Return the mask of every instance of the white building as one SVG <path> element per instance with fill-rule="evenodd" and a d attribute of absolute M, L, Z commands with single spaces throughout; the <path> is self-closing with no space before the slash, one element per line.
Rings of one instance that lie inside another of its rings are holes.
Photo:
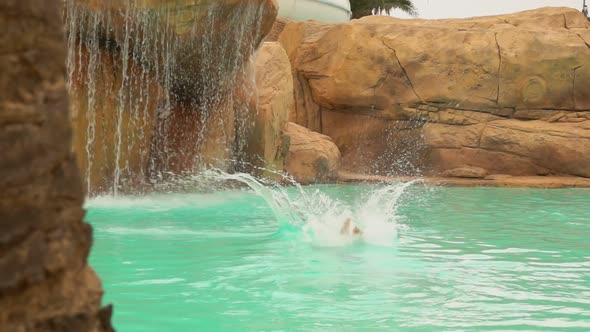
<path fill-rule="evenodd" d="M 351 14 L 351 9 L 349 0 L 279 0 L 279 16 L 285 18 L 296 20 L 314 20 L 324 22 L 345 22 L 350 20 Z"/>

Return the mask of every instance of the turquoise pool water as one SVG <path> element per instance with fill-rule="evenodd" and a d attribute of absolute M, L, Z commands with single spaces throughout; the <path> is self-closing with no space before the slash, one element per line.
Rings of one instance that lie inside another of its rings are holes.
<path fill-rule="evenodd" d="M 558 190 L 483 188 L 434 188 L 417 183 L 403 188 L 399 184 L 383 196 L 383 186 L 355 185 L 336 185 L 304 187 L 310 201 L 290 206 L 310 222 L 308 226 L 275 215 L 262 197 L 248 190 L 228 190 L 205 194 L 172 194 L 143 197 L 97 198 L 89 200 L 87 220 L 94 226 L 95 242 L 90 261 L 102 278 L 106 292 L 105 302 L 115 304 L 114 324 L 119 331 L 486 331 L 590 331 L 590 190 Z M 338 222 L 348 215 L 365 230 L 365 239 L 355 240 L 343 239 L 338 230 Z M 290 187 L 286 193 L 294 202 L 301 193 Z"/>

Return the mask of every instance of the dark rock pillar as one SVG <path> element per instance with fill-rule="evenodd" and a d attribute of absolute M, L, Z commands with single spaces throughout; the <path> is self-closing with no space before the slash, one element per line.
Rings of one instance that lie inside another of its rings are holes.
<path fill-rule="evenodd" d="M 65 73 L 66 47 L 63 34 L 60 7 L 62 1 L 32 0 L 5 0 L 0 3 L 0 110 L 0 331 L 111 331 L 110 320 L 111 307 L 100 310 L 102 291 L 100 280 L 86 262 L 92 242 L 91 227 L 83 222 L 84 211 L 82 207 L 84 195 L 71 147 L 71 133 L 68 116 L 68 97 L 66 92 Z"/>

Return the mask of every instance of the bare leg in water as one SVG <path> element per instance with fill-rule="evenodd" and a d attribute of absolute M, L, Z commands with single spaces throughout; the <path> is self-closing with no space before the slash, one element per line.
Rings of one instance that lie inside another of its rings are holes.
<path fill-rule="evenodd" d="M 350 234 L 351 221 L 350 218 L 347 218 L 342 227 L 340 233 L 342 235 L 346 235 Z M 356 226 L 355 225 L 352 231 L 352 235 L 358 236 L 362 236 L 363 232 Z"/>

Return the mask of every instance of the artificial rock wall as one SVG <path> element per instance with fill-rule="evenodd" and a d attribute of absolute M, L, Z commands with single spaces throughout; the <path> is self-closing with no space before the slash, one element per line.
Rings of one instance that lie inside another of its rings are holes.
<path fill-rule="evenodd" d="M 380 16 L 367 17 L 344 24 L 323 24 L 315 22 L 282 22 L 278 39 L 290 58 L 294 83 L 294 106 L 289 120 L 333 138 L 342 154 L 342 169 L 354 172 L 376 174 L 440 175 L 457 168 L 468 167 L 482 168 L 489 174 L 532 175 L 566 175 L 590 178 L 590 25 L 582 13 L 570 8 L 544 8 L 510 15 L 454 20 L 405 20 Z"/>
<path fill-rule="evenodd" d="M 152 190 L 152 184 L 174 180 L 174 176 L 194 174 L 206 167 L 231 168 L 233 160 L 242 160 L 246 148 L 244 143 L 249 127 L 250 101 L 255 91 L 251 68 L 251 57 L 269 32 L 277 15 L 278 6 L 276 0 L 136 0 L 126 1 L 66 0 L 65 5 L 65 22 L 68 38 L 68 73 L 73 105 L 74 148 L 88 193 L 134 193 Z"/>

